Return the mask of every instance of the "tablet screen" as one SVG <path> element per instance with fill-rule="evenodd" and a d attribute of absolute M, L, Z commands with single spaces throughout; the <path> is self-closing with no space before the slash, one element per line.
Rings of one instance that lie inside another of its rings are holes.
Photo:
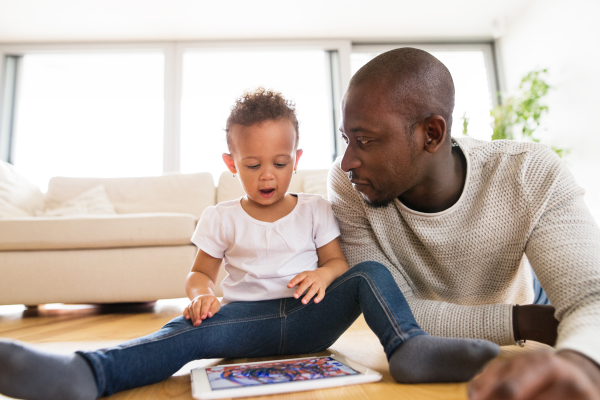
<path fill-rule="evenodd" d="M 207 367 L 206 371 L 212 390 L 228 389 L 260 385 L 283 383 L 295 381 L 304 381 L 317 379 L 332 378 L 360 374 L 355 370 L 330 357 L 318 357 L 268 363 L 250 363 L 219 367 Z"/>

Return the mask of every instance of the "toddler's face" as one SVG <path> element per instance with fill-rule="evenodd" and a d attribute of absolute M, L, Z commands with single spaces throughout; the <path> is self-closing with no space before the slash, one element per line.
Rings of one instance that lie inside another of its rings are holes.
<path fill-rule="evenodd" d="M 303 150 L 295 150 L 296 145 L 295 141 L 296 135 L 294 127 L 289 119 L 282 118 L 276 121 L 269 120 L 252 126 L 233 125 L 230 129 L 232 149 L 230 154 L 224 154 L 223 158 L 230 171 L 238 174 L 243 188 L 249 200 L 264 206 L 272 205 L 282 200 L 285 196 L 293 174 Z"/>

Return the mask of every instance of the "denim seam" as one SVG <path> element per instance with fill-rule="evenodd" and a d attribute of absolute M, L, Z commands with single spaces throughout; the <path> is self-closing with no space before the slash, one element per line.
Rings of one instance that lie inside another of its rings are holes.
<path fill-rule="evenodd" d="M 286 337 L 287 331 L 286 333 L 287 325 L 287 314 L 285 310 L 286 309 L 287 299 L 283 298 L 283 309 L 282 330 L 282 340 L 280 344 L 280 355 L 284 353 L 286 348 Z"/>
<path fill-rule="evenodd" d="M 93 360 L 92 361 L 98 374 L 97 379 L 98 380 L 97 397 L 100 398 L 104 392 L 106 387 L 106 380 L 105 375 L 102 364 L 95 354 L 90 352 L 84 353 Z"/>
<path fill-rule="evenodd" d="M 280 315 L 279 313 L 280 320 L 280 342 L 279 347 L 278 354 L 281 354 L 282 352 L 283 337 L 284 331 L 284 299 L 280 299 Z"/>
<path fill-rule="evenodd" d="M 377 293 L 376 297 L 378 301 L 381 305 L 388 318 L 396 330 L 397 327 L 397 334 L 403 341 L 407 339 L 407 335 L 403 332 L 400 325 L 393 315 L 387 303 L 383 299 L 377 287 L 371 278 L 367 275 L 360 273 L 358 275 L 364 276 L 367 281 L 372 288 L 372 290 L 376 291 Z"/>
<path fill-rule="evenodd" d="M 328 288 L 330 292 L 336 289 L 342 284 L 350 279 L 357 277 L 362 277 L 366 280 L 385 313 L 392 325 L 397 334 L 403 341 L 407 339 L 406 334 L 402 330 L 402 329 L 391 313 L 388 305 L 382 299 L 381 294 L 376 286 L 372 280 L 369 276 L 361 272 L 358 272 L 349 276 L 337 283 L 332 287 Z M 307 304 L 294 309 L 288 313 L 291 314 L 298 311 L 309 305 Z"/>
<path fill-rule="evenodd" d="M 183 334 L 195 329 L 201 329 L 206 327 L 206 325 L 202 326 L 202 324 L 199 326 L 194 326 L 185 328 L 169 334 L 165 335 L 152 339 L 148 339 L 141 343 L 133 343 L 127 346 L 122 345 L 118 345 L 119 349 L 124 349 L 140 345 L 143 345 L 159 341 Z M 277 314 L 272 314 L 264 316 L 251 318 L 243 318 L 225 321 L 224 322 L 212 323 L 208 326 L 217 326 L 226 325 L 234 323 L 254 321 L 265 320 L 265 319 L 278 318 Z"/>

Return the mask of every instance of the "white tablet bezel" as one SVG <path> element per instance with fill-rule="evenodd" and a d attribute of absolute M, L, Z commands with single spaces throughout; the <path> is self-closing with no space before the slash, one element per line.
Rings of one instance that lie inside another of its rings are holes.
<path fill-rule="evenodd" d="M 227 389 L 212 390 L 206 372 L 206 368 L 197 368 L 190 371 L 192 383 L 192 396 L 196 399 L 206 400 L 226 398 L 246 397 L 312 390 L 333 387 L 373 382 L 379 381 L 383 376 L 379 373 L 367 368 L 342 356 L 332 354 L 331 356 L 308 357 L 295 358 L 258 362 L 248 362 L 235 364 L 219 365 L 219 367 L 244 364 L 260 364 L 290 361 L 301 359 L 330 357 L 343 364 L 356 370 L 360 374 L 332 378 L 328 379 L 318 379 L 307 381 L 300 381 Z"/>

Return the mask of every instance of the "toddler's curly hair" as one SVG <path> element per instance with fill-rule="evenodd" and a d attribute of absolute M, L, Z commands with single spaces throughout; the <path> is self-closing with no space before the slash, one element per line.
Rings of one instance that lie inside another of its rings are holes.
<path fill-rule="evenodd" d="M 231 136 L 230 131 L 232 126 L 236 124 L 246 126 L 250 126 L 270 120 L 276 121 L 282 118 L 288 118 L 292 123 L 296 133 L 296 146 L 298 146 L 299 134 L 299 126 L 296 114 L 296 107 L 294 102 L 290 100 L 286 100 L 281 93 L 270 89 L 260 87 L 254 90 L 246 92 L 236 100 L 235 104 L 231 108 L 231 112 L 227 120 L 225 129 L 226 133 L 227 145 L 231 150 Z"/>

